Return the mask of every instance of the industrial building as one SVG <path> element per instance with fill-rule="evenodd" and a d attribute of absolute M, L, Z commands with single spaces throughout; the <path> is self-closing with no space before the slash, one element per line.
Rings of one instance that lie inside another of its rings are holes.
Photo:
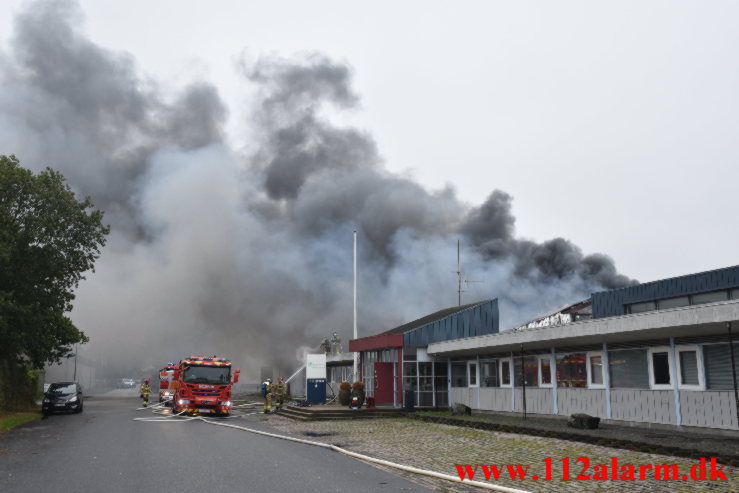
<path fill-rule="evenodd" d="M 442 407 L 459 402 L 481 411 L 508 412 L 566 416 L 579 412 L 618 422 L 738 429 L 736 383 L 738 379 L 739 344 L 731 330 L 739 327 L 739 265 L 722 269 L 594 293 L 591 297 L 547 314 L 521 326 L 499 333 L 498 300 L 489 300 L 440 311 L 381 334 L 349 341 L 350 350 L 361 352 L 361 376 L 368 394 L 379 404 L 404 405 L 406 392 L 411 390 L 415 406 Z"/>
<path fill-rule="evenodd" d="M 480 410 L 560 415 L 583 413 L 613 421 L 733 429 L 738 429 L 736 383 L 739 346 L 731 330 L 739 326 L 739 266 L 727 268 L 596 293 L 588 300 L 565 310 L 576 308 L 585 315 L 580 317 L 557 312 L 520 328 L 500 333 L 429 343 L 426 353 L 436 361 L 446 361 L 449 367 L 449 392 L 452 400 Z"/>

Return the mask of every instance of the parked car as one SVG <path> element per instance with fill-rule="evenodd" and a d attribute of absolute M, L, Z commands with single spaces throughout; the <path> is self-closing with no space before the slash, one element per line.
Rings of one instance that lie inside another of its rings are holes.
<path fill-rule="evenodd" d="M 117 381 L 117 388 L 136 388 L 136 383 L 135 379 L 131 378 L 122 378 Z"/>
<path fill-rule="evenodd" d="M 83 393 L 82 388 L 77 382 L 57 382 L 51 384 L 45 393 L 42 403 L 42 414 L 47 415 L 56 412 L 72 412 L 79 413 L 83 411 Z"/>

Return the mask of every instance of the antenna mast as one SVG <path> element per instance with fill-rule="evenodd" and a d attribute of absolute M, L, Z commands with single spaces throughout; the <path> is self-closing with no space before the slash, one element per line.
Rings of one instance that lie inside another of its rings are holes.
<path fill-rule="evenodd" d="M 456 272 L 458 279 L 458 306 L 461 306 L 462 281 L 461 277 L 460 260 L 460 241 L 458 238 L 457 243 L 457 268 Z"/>

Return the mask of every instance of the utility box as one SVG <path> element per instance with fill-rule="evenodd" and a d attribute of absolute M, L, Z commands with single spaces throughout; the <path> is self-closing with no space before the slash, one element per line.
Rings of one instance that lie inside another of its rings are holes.
<path fill-rule="evenodd" d="M 326 355 L 322 354 L 308 354 L 306 362 L 306 400 L 312 403 L 325 403 L 326 397 Z"/>
<path fill-rule="evenodd" d="M 306 399 L 311 403 L 317 404 L 318 403 L 325 403 L 326 399 L 326 379 L 307 379 L 307 395 Z"/>

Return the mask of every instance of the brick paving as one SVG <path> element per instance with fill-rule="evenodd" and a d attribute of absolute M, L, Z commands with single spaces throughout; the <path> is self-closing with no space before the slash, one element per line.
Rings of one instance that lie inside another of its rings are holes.
<path fill-rule="evenodd" d="M 620 464 L 677 464 L 680 468 L 680 475 L 685 474 L 696 461 L 690 459 L 630 451 L 557 439 L 471 429 L 432 423 L 425 423 L 405 418 L 389 418 L 369 420 L 346 420 L 301 422 L 276 415 L 259 416 L 262 423 L 289 434 L 336 445 L 355 452 L 390 461 L 452 475 L 458 474 L 454 464 L 531 464 L 528 475 L 544 475 L 544 458 L 553 458 L 553 477 L 561 477 L 561 458 L 570 457 L 570 474 L 574 479 L 582 467 L 575 462 L 579 457 L 586 457 L 591 461 L 590 475 L 595 464 L 611 464 L 611 457 L 617 457 Z M 700 491 L 723 492 L 739 492 L 739 469 L 726 466 L 723 470 L 729 481 L 656 481 L 652 479 L 641 481 L 545 481 L 501 479 L 492 483 L 534 492 L 587 492 L 596 491 L 619 492 L 689 492 Z M 482 489 L 438 479 L 421 476 L 392 469 L 395 473 L 440 492 L 480 492 Z M 481 471 L 475 480 L 485 481 Z"/>

